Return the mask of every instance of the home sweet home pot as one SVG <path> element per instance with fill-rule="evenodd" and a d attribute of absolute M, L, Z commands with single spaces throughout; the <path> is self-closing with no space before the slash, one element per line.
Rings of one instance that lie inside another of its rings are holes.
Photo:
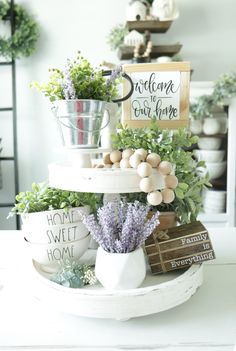
<path fill-rule="evenodd" d="M 90 240 L 90 236 L 87 229 L 81 220 L 81 213 L 88 215 L 90 211 L 89 205 L 84 207 L 70 208 L 67 212 L 63 210 L 42 211 L 42 212 L 29 213 L 21 215 L 26 246 L 28 250 L 29 255 L 38 262 L 50 270 L 53 268 L 58 267 L 58 262 L 67 258 L 72 259 L 78 259 L 88 248 Z"/>

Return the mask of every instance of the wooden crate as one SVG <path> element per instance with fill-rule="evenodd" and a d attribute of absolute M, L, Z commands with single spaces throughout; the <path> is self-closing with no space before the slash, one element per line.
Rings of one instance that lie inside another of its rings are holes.
<path fill-rule="evenodd" d="M 153 233 L 145 242 L 145 248 L 152 273 L 156 274 L 178 269 L 189 267 L 194 263 L 200 263 L 204 261 L 211 260 L 215 258 L 214 252 L 208 232 L 201 222 L 197 221 L 191 223 L 175 227 L 160 231 L 158 230 Z"/>

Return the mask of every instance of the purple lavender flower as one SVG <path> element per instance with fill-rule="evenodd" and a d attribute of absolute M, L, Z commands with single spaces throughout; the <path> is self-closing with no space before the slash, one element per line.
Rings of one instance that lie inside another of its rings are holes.
<path fill-rule="evenodd" d="M 76 94 L 75 89 L 71 76 L 70 71 L 71 67 L 71 63 L 69 59 L 68 58 L 67 63 L 65 69 L 63 72 L 64 76 L 64 80 L 62 84 L 64 95 L 66 100 L 75 99 L 76 99 Z"/>
<path fill-rule="evenodd" d="M 133 251 L 142 246 L 149 235 L 151 235 L 155 228 L 159 223 L 158 216 L 159 218 L 159 212 L 154 214 L 151 219 L 147 219 L 147 215 L 149 210 L 149 206 L 140 203 L 137 201 L 133 203 L 128 203 L 122 202 L 118 203 L 114 202 L 109 202 L 98 210 L 97 220 L 93 214 L 83 218 L 83 222 L 89 231 L 94 240 L 107 252 L 112 252 L 125 253 Z"/>

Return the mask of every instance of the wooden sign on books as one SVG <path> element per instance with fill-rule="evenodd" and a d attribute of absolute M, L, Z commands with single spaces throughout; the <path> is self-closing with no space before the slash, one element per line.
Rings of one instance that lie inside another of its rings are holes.
<path fill-rule="evenodd" d="M 179 226 L 160 231 L 156 231 L 145 241 L 145 248 L 152 273 L 160 273 L 183 268 L 190 266 L 194 263 L 199 263 L 205 261 L 214 259 L 215 255 L 212 246 L 208 232 L 201 222 L 198 221 Z"/>
<path fill-rule="evenodd" d="M 127 64 L 123 66 L 123 71 L 129 75 L 133 82 L 134 86 L 134 91 L 130 98 L 123 102 L 122 107 L 122 124 L 135 128 L 145 127 L 150 124 L 152 119 L 155 119 L 160 127 L 174 129 L 188 126 L 189 102 L 190 62 L 172 62 L 170 63 L 155 63 L 133 64 Z M 124 94 L 128 93 L 130 88 L 128 83 L 125 79 L 123 85 Z"/>

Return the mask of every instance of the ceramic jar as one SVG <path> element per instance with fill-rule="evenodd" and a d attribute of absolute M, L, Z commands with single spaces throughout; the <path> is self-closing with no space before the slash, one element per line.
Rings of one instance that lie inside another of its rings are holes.
<path fill-rule="evenodd" d="M 142 247 L 138 249 L 129 253 L 112 253 L 106 252 L 103 248 L 99 247 L 97 251 L 96 261 L 95 268 L 95 274 L 97 278 L 106 290 L 114 290 L 133 289 L 139 287 L 142 283 L 146 275 L 146 266 L 144 254 Z"/>

